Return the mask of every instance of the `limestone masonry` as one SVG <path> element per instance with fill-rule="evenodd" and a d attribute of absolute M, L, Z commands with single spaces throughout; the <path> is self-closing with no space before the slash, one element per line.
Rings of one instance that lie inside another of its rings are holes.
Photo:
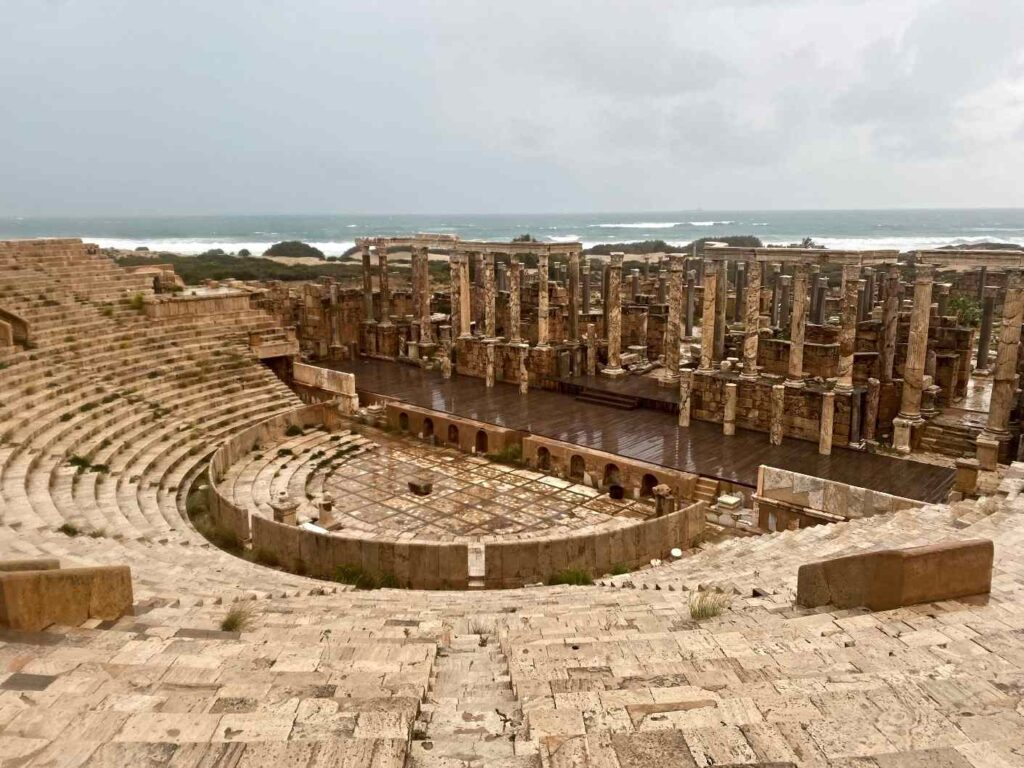
<path fill-rule="evenodd" d="M 589 258 L 578 243 L 483 242 L 426 234 L 358 240 L 356 282 L 184 284 L 166 264 L 125 269 L 77 238 L 0 243 L 0 766 L 385 766 L 533 768 L 679 766 L 983 767 L 1024 765 L 1024 465 L 1020 435 L 1024 255 L 999 251 L 867 252 L 709 245 L 690 253 Z"/>

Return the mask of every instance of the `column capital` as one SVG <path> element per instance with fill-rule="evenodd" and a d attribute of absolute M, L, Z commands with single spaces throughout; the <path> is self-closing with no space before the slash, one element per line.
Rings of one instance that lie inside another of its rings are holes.
<path fill-rule="evenodd" d="M 915 283 L 931 283 L 934 278 L 934 266 L 930 264 L 923 264 L 919 263 L 914 265 L 914 277 Z"/>

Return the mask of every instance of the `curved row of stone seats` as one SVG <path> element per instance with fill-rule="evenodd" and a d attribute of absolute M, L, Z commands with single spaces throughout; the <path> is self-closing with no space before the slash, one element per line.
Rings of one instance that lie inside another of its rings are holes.
<path fill-rule="evenodd" d="M 302 434 L 286 438 L 271 445 L 254 446 L 253 451 L 227 471 L 220 484 L 224 492 L 236 505 L 253 513 L 272 516 L 271 502 L 283 492 L 296 501 L 314 501 L 322 490 L 309 488 L 309 479 L 320 467 L 321 462 L 328 461 L 340 450 L 345 450 L 347 458 L 372 449 L 375 445 L 372 441 L 347 429 L 332 433 L 318 429 L 311 429 Z"/>

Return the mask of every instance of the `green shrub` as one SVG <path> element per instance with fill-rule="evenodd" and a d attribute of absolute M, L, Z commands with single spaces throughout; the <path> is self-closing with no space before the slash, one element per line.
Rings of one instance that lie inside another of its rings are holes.
<path fill-rule="evenodd" d="M 296 258 L 315 258 L 320 260 L 324 260 L 325 256 L 323 252 L 316 248 L 300 241 L 285 241 L 274 244 L 262 254 L 268 256 Z"/>
<path fill-rule="evenodd" d="M 631 572 L 631 570 L 626 564 L 618 563 L 620 564 L 615 564 L 611 570 L 611 574 L 614 576 L 627 574 Z"/>
<path fill-rule="evenodd" d="M 277 452 L 278 457 L 293 457 L 295 454 L 291 449 L 287 448 L 280 448 Z"/>
<path fill-rule="evenodd" d="M 486 455 L 488 459 L 497 463 L 513 466 L 523 466 L 521 445 L 513 444 L 504 448 L 500 451 Z"/>
<path fill-rule="evenodd" d="M 261 548 L 259 548 L 254 551 L 254 560 L 259 564 L 270 567 L 279 567 L 281 563 L 277 555 L 272 551 Z"/>
<path fill-rule="evenodd" d="M 967 296 L 956 296 L 949 301 L 948 307 L 956 316 L 958 325 L 970 327 L 979 327 L 981 319 L 981 307 L 975 299 Z"/>
<path fill-rule="evenodd" d="M 340 565 L 336 567 L 334 580 L 344 584 L 352 585 L 361 590 L 373 590 L 381 588 L 400 588 L 396 577 L 391 573 L 376 573 L 365 570 L 360 565 Z"/>
<path fill-rule="evenodd" d="M 57 528 L 57 531 L 71 537 L 75 537 L 79 535 L 80 531 L 77 526 L 69 522 L 64 522 L 61 526 Z"/>
<path fill-rule="evenodd" d="M 139 293 L 135 293 L 131 298 L 129 302 L 130 307 L 139 313 L 144 311 L 145 302 L 143 294 Z"/>
<path fill-rule="evenodd" d="M 291 437 L 303 435 L 303 431 L 302 427 L 298 425 L 292 424 L 285 430 L 285 435 Z"/>
<path fill-rule="evenodd" d="M 593 585 L 593 580 L 589 571 L 582 569 L 568 568 L 560 571 L 552 575 L 549 579 L 548 585 L 571 585 L 578 586 Z"/>

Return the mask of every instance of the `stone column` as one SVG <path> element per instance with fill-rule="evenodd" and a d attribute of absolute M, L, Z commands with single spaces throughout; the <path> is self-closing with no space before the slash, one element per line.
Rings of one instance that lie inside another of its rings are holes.
<path fill-rule="evenodd" d="M 770 325 L 776 328 L 779 324 L 779 311 L 780 265 L 776 263 L 769 264 L 768 273 L 769 283 L 771 290 Z"/>
<path fill-rule="evenodd" d="M 819 445 L 819 454 L 826 455 L 830 455 L 832 446 L 834 416 L 835 394 L 833 391 L 825 391 L 822 396 L 822 406 L 820 422 Z"/>
<path fill-rule="evenodd" d="M 794 388 L 804 387 L 803 360 L 807 307 L 808 279 L 809 275 L 807 264 L 800 263 L 796 265 L 793 280 L 793 291 L 792 310 L 790 320 L 790 346 L 786 381 L 784 385 Z"/>
<path fill-rule="evenodd" d="M 865 294 L 863 315 L 864 319 L 870 319 L 875 305 L 876 286 L 875 285 L 875 269 L 871 268 L 864 268 L 865 282 Z"/>
<path fill-rule="evenodd" d="M 770 423 L 770 443 L 775 446 L 782 444 L 784 433 L 785 397 L 785 385 L 781 384 L 772 385 L 771 400 Z"/>
<path fill-rule="evenodd" d="M 978 344 L 976 373 L 980 375 L 987 375 L 989 366 L 989 350 L 991 342 L 996 290 L 992 287 L 985 290 L 982 308 L 982 313 Z"/>
<path fill-rule="evenodd" d="M 511 343 L 518 343 L 522 342 L 521 333 L 521 284 L 522 266 L 517 255 L 513 254 L 510 256 L 509 275 L 509 334 Z"/>
<path fill-rule="evenodd" d="M 693 333 L 694 318 L 696 294 L 696 270 L 689 270 L 687 274 L 686 303 L 684 335 L 687 339 L 692 339 Z"/>
<path fill-rule="evenodd" d="M 853 387 L 853 374 L 858 304 L 858 287 L 859 265 L 844 265 L 843 270 L 843 300 L 841 314 L 842 321 L 839 336 L 839 355 L 837 392 L 850 393 Z"/>
<path fill-rule="evenodd" d="M 819 276 L 816 280 L 813 288 L 815 305 L 812 320 L 816 325 L 823 325 L 825 321 L 826 300 L 828 289 L 828 281 L 826 276 Z"/>
<path fill-rule="evenodd" d="M 713 334 L 715 357 L 719 361 L 725 359 L 725 343 L 727 327 L 727 289 L 728 285 L 727 274 L 727 261 L 720 261 L 718 268 L 718 278 L 716 282 L 715 315 L 715 325 Z"/>
<path fill-rule="evenodd" d="M 714 363 L 714 352 L 717 286 L 719 267 L 719 263 L 708 258 L 704 263 L 704 274 L 701 340 L 701 357 L 699 366 L 701 371 L 711 371 Z"/>
<path fill-rule="evenodd" d="M 597 372 L 597 365 L 596 326 L 592 323 L 588 323 L 587 328 L 586 351 L 586 372 L 588 376 L 594 376 Z"/>
<path fill-rule="evenodd" d="M 899 308 L 899 269 L 897 265 L 888 265 L 885 281 L 885 296 L 882 312 L 882 347 L 880 357 L 880 372 L 881 382 L 890 383 L 893 378 L 893 370 L 896 344 Z"/>
<path fill-rule="evenodd" d="M 738 396 L 738 384 L 735 382 L 726 382 L 725 387 L 723 422 L 723 434 L 729 436 L 735 435 L 736 425 L 736 416 Z"/>
<path fill-rule="evenodd" d="M 680 312 L 682 308 L 683 296 L 683 283 L 684 261 L 683 257 L 678 255 L 670 255 L 668 282 L 668 304 L 667 321 L 664 337 L 664 360 L 666 375 L 664 381 L 669 384 L 674 385 L 679 374 L 680 322 Z"/>
<path fill-rule="evenodd" d="M 865 409 L 863 437 L 866 442 L 870 443 L 874 443 L 877 429 L 877 425 L 880 396 L 880 380 L 872 377 L 868 379 Z"/>
<path fill-rule="evenodd" d="M 387 243 L 386 239 L 377 239 L 375 245 L 378 261 L 381 310 L 381 317 L 380 324 L 383 326 L 391 326 L 390 306 L 390 300 L 391 296 L 389 287 Z"/>
<path fill-rule="evenodd" d="M 420 316 L 420 344 L 430 344 L 434 342 L 434 337 L 431 320 L 432 316 L 431 305 L 431 297 L 432 293 L 430 283 L 429 260 L 427 248 L 422 248 L 420 255 L 420 278 L 419 282 L 420 294 L 419 302 Z"/>
<path fill-rule="evenodd" d="M 753 261 L 740 270 L 741 263 L 737 263 L 738 271 L 738 284 L 747 281 L 745 296 L 744 318 L 743 367 L 741 378 L 748 380 L 757 380 L 758 376 L 757 364 L 760 320 L 760 303 L 762 266 L 760 262 Z"/>
<path fill-rule="evenodd" d="M 529 387 L 529 381 L 527 361 L 529 352 L 529 346 L 524 344 L 519 347 L 519 394 L 527 394 Z"/>
<path fill-rule="evenodd" d="M 659 273 L 657 277 L 657 295 L 656 302 L 659 304 L 666 304 L 668 300 L 668 278 L 665 270 L 659 270 Z"/>
<path fill-rule="evenodd" d="M 982 441 L 999 442 L 1009 437 L 1009 416 L 1016 398 L 1018 349 L 1021 336 L 1021 325 L 1024 320 L 1024 279 L 1020 270 L 1008 271 L 1001 327 L 994 367 L 990 407 L 985 429 L 978 438 L 979 450 L 978 458 L 984 468 L 992 463 L 982 459 Z"/>
<path fill-rule="evenodd" d="M 779 313 L 778 324 L 780 328 L 784 328 L 790 325 L 791 315 L 792 276 L 788 275 L 781 275 L 778 277 L 779 291 Z"/>
<path fill-rule="evenodd" d="M 910 453 L 911 429 L 923 422 L 921 415 L 921 402 L 924 385 L 924 373 L 926 360 L 933 274 L 932 266 L 918 263 L 915 267 L 914 302 L 911 316 L 907 354 L 905 363 L 900 411 L 894 422 L 894 448 L 903 453 Z"/>
<path fill-rule="evenodd" d="M 979 275 L 978 282 L 977 298 L 980 303 L 984 298 L 984 290 L 986 286 L 987 274 L 987 268 L 984 265 L 977 270 Z"/>
<path fill-rule="evenodd" d="M 495 275 L 494 253 L 483 253 L 483 287 L 484 309 L 484 336 L 489 339 L 496 338 L 496 320 L 495 316 L 496 308 Z"/>
<path fill-rule="evenodd" d="M 583 312 L 589 315 L 591 308 L 591 280 L 589 259 L 584 258 L 581 264 L 582 300 L 582 308 Z"/>
<path fill-rule="evenodd" d="M 613 376 L 623 375 L 624 371 L 621 367 L 621 290 L 623 253 L 612 253 L 608 276 L 608 282 L 606 290 L 607 302 L 606 312 L 607 322 L 608 366 L 601 372 L 606 375 Z"/>
<path fill-rule="evenodd" d="M 370 259 L 370 245 L 363 241 L 360 245 L 360 251 L 362 262 L 363 293 L 365 321 L 369 322 L 375 322 L 373 298 L 372 273 Z"/>
<path fill-rule="evenodd" d="M 693 376 L 693 372 L 689 368 L 680 372 L 679 387 L 679 409 L 678 424 L 681 428 L 690 426 L 691 410 L 691 392 Z"/>
<path fill-rule="evenodd" d="M 744 322 L 748 310 L 745 303 L 746 265 L 744 262 L 736 262 L 735 269 L 735 285 L 734 322 Z"/>
<path fill-rule="evenodd" d="M 631 293 L 630 303 L 634 304 L 638 302 L 638 297 L 640 293 L 640 274 L 639 270 L 635 268 L 631 270 L 630 277 L 630 295 Z"/>
<path fill-rule="evenodd" d="M 568 329 L 569 341 L 574 344 L 579 343 L 579 314 L 580 310 L 578 297 L 579 291 L 580 269 L 580 252 L 575 250 L 569 254 L 568 277 L 568 311 L 569 315 Z"/>
<path fill-rule="evenodd" d="M 458 299 L 459 305 L 457 330 L 460 338 L 467 338 L 471 336 L 471 292 L 469 274 L 469 255 L 464 253 L 451 254 L 456 259 L 458 287 Z"/>
<path fill-rule="evenodd" d="M 538 335 L 538 346 L 547 347 L 548 345 L 548 253 L 538 254 L 538 315 L 537 319 Z"/>

